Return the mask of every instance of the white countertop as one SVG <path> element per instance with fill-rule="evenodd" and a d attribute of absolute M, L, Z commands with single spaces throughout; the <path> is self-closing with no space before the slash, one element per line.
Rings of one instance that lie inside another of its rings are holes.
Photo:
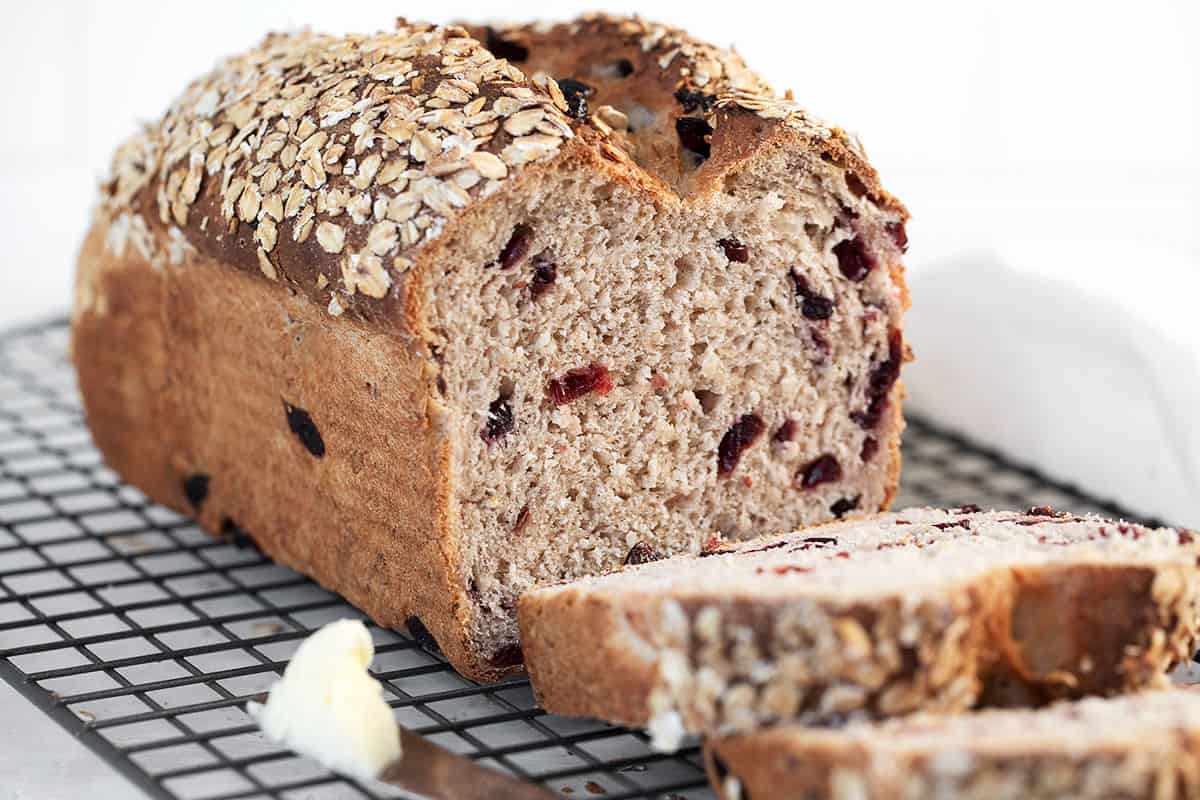
<path fill-rule="evenodd" d="M 26 701 L 9 685 L 0 681 L 0 755 L 0 800 L 78 800 L 82 796 L 112 800 L 146 797 L 143 793 L 34 705 Z"/>

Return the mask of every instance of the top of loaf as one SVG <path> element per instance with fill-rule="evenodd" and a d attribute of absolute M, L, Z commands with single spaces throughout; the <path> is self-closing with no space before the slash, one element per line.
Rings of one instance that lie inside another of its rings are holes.
<path fill-rule="evenodd" d="M 751 595 L 756 597 L 831 596 L 859 599 L 909 591 L 925 581 L 941 583 L 969 578 L 999 568 L 1069 560 L 1079 563 L 1195 563 L 1200 542 L 1191 531 L 1147 528 L 1139 525 L 1036 508 L 1024 513 L 1004 511 L 983 512 L 973 506 L 956 509 L 915 508 L 843 521 L 737 543 L 714 542 L 698 556 L 681 557 L 628 566 L 616 572 L 534 590 L 532 596 L 575 590 L 667 594 L 681 599 Z"/>
<path fill-rule="evenodd" d="M 573 118 L 559 85 L 546 75 L 533 81 L 509 60 L 515 41 L 532 26 L 486 31 L 486 46 L 460 25 L 438 26 L 398 20 L 396 31 L 369 35 L 333 36 L 307 32 L 269 35 L 257 48 L 221 61 L 212 72 L 192 83 L 162 117 L 118 148 L 102 192 L 101 211 L 110 219 L 109 246 L 122 252 L 129 241 L 151 261 L 180 263 L 191 250 L 292 285 L 326 305 L 330 314 L 370 315 L 397 291 L 423 246 L 437 238 L 448 222 L 516 177 L 529 164 L 548 161 L 571 149 L 624 174 L 632 182 L 670 191 L 625 155 L 603 113 Z M 882 189 L 858 146 L 840 130 L 822 124 L 774 93 L 735 53 L 695 41 L 677 29 L 633 19 L 591 15 L 559 27 L 577 37 L 603 30 L 629 39 L 681 89 L 704 94 L 702 113 L 715 129 L 746 112 L 789 129 L 814 148 L 853 171 L 879 203 L 904 212 Z"/>

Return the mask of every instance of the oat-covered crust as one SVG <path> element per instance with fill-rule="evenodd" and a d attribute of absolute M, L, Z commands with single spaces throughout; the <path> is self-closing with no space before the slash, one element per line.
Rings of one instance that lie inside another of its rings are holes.
<path fill-rule="evenodd" d="M 992 710 L 954 716 L 921 715 L 875 724 L 858 724 L 828 729 L 785 728 L 706 742 L 705 759 L 711 783 L 722 800 L 794 800 L 891 800 L 897 798 L 953 797 L 974 800 L 1086 800 L 1118 797 L 1133 800 L 1182 800 L 1200 795 L 1200 694 L 1191 689 L 1174 689 L 1110 698 L 1063 702 L 1041 709 Z"/>
<path fill-rule="evenodd" d="M 790 719 L 818 725 L 848 718 L 883 718 L 919 711 L 959 712 L 977 703 L 1024 705 L 1061 697 L 1106 694 L 1157 684 L 1167 668 L 1190 657 L 1200 632 L 1200 546 L 1188 531 L 1161 530 L 1038 509 L 1026 513 L 986 512 L 972 507 L 954 510 L 911 509 L 713 548 L 699 557 L 663 560 L 529 592 L 520 599 L 519 618 L 528 668 L 537 696 L 548 710 L 646 726 L 668 750 L 679 734 L 745 731 Z"/>
<path fill-rule="evenodd" d="M 115 218 L 140 213 L 147 225 L 165 230 L 167 241 L 292 284 L 322 303 L 334 317 L 348 310 L 370 315 L 374 302 L 387 299 L 412 265 L 412 252 L 438 236 L 449 219 L 474 200 L 492 195 L 525 164 L 551 158 L 573 134 L 567 117 L 513 65 L 495 57 L 462 29 L 400 22 L 395 32 L 341 37 L 312 33 L 273 35 L 251 51 L 227 59 L 184 91 L 160 121 L 121 147 L 114 160 L 112 179 L 104 187 L 102 209 Z"/>
<path fill-rule="evenodd" d="M 660 85 L 691 94 L 681 110 L 708 126 L 713 159 L 700 174 L 710 183 L 773 136 L 818 150 L 852 170 L 875 201 L 904 215 L 902 206 L 882 190 L 860 147 L 840 129 L 821 123 L 773 91 L 732 52 L 695 41 L 681 31 L 635 19 L 592 15 L 564 25 L 477 30 L 483 43 L 462 27 L 398 21 L 395 32 L 341 37 L 308 32 L 270 35 L 255 49 L 223 60 L 212 72 L 188 86 L 163 117 L 120 146 L 101 194 L 100 212 L 112 221 L 112 241 L 122 247 L 127 239 L 152 259 L 180 263 L 188 249 L 295 287 L 337 316 L 345 313 L 373 319 L 400 316 L 389 310 L 404 303 L 403 283 L 423 251 L 463 210 L 488 198 L 530 164 L 567 156 L 565 144 L 584 133 L 574 150 L 587 149 L 627 180 L 654 186 L 669 196 L 668 186 L 629 157 L 623 114 L 608 106 L 580 115 L 554 79 L 542 74 L 531 80 L 511 59 L 525 46 L 514 43 L 538 36 L 582 42 L 609 35 L 640 49 Z M 779 131 L 743 131 L 750 117 Z"/>

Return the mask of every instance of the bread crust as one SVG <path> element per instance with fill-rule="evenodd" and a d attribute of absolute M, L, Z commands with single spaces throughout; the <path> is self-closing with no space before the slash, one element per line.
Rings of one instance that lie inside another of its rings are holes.
<path fill-rule="evenodd" d="M 179 265 L 157 270 L 133 247 L 118 255 L 103 245 L 104 226 L 95 227 L 81 253 L 80 285 L 104 300 L 104 307 L 78 302 L 73 327 L 73 348 L 89 426 L 109 465 L 157 501 L 193 517 L 210 532 L 227 537 L 243 534 L 266 554 L 339 593 L 384 627 L 401 628 L 415 615 L 434 636 L 448 658 L 466 674 L 487 678 L 499 674 L 464 637 L 468 610 L 457 552 L 450 544 L 451 514 L 448 499 L 449 451 L 424 390 L 426 365 L 398 338 L 349 320 L 334 326 L 307 300 L 195 253 Z M 316 458 L 289 426 L 286 405 L 313 411 L 312 420 L 326 453 Z M 195 475 L 207 476 L 207 491 L 197 504 L 189 499 L 184 482 Z M 209 290 L 219 274 L 220 290 Z"/>
<path fill-rule="evenodd" d="M 243 530 L 270 556 L 336 590 L 386 628 L 418 617 L 460 673 L 476 679 L 491 680 L 519 668 L 519 653 L 488 653 L 467 635 L 474 609 L 462 570 L 452 447 L 439 429 L 438 366 L 423 300 L 437 283 L 452 233 L 480 221 L 528 180 L 553 171 L 575 171 L 631 188 L 665 208 L 704 200 L 730 174 L 784 149 L 831 160 L 857 175 L 880 206 L 901 223 L 908 213 L 878 186 L 878 178 L 849 138 L 772 96 L 764 86 L 722 81 L 711 114 L 713 155 L 679 188 L 632 158 L 615 133 L 593 119 L 573 119 L 548 84 L 534 82 L 456 27 L 401 22 L 396 33 L 371 36 L 273 35 L 249 53 L 229 59 L 189 87 L 165 117 L 121 147 L 79 260 L 72 344 L 88 421 L 107 463 L 152 499 L 195 516 L 214 535 Z M 462 132 L 453 116 L 480 99 L 490 109 L 501 96 L 513 100 L 513 113 L 469 128 L 480 141 L 470 154 L 446 141 Z M 288 408 L 342 410 L 338 419 L 314 418 L 330 457 L 315 458 L 289 428 Z M 327 79 L 332 69 L 349 63 L 382 80 L 365 109 L 346 105 L 350 87 Z M 898 485 L 901 414 L 898 386 L 879 433 L 891 460 L 889 497 Z M 689 40 L 662 80 L 695 82 L 696 52 L 732 54 Z M 210 477 L 208 495 L 198 508 L 190 504 L 182 482 L 199 473 Z M 513 123 L 518 108 L 541 115 L 535 131 Z M 648 66 L 665 53 L 658 44 L 643 51 Z M 598 18 L 586 24 L 610 29 L 625 22 Z M 908 302 L 897 258 L 890 268 Z M 296 330 L 303 331 L 305 349 L 291 346 Z M 445 151 L 424 153 L 431 136 Z"/>
<path fill-rule="evenodd" d="M 903 596 L 879 595 L 871 600 L 826 599 L 805 591 L 801 580 L 794 595 L 761 594 L 750 584 L 738 593 L 694 587 L 674 593 L 661 587 L 659 572 L 636 589 L 637 567 L 622 590 L 587 580 L 529 592 L 519 600 L 518 614 L 530 677 L 541 706 L 564 715 L 596 717 L 633 726 L 652 726 L 663 713 L 678 713 L 686 731 L 730 733 L 796 718 L 818 723 L 847 714 L 879 718 L 920 710 L 956 713 L 978 705 L 1024 706 L 1089 695 L 1109 695 L 1160 684 L 1167 669 L 1190 658 L 1200 633 L 1200 584 L 1190 549 L 1160 559 L 1098 562 L 1086 552 L 1057 562 L 997 565 L 962 581 L 914 588 Z M 779 638 L 795 613 L 800 628 L 815 638 L 808 650 L 825 654 L 826 662 L 787 672 L 779 687 L 758 683 L 729 653 L 748 641 L 755 644 L 748 658 L 780 666 L 796 649 Z M 781 691 L 795 698 L 779 713 L 771 697 Z M 689 559 L 676 559 L 671 564 L 685 576 Z M 819 537 L 832 523 L 802 532 Z M 728 557 L 757 545 L 741 542 Z M 1136 536 L 1151 535 L 1122 525 Z"/>
<path fill-rule="evenodd" d="M 954 727 L 955 721 L 923 714 L 894 728 L 886 725 L 839 730 L 818 730 L 784 727 L 758 733 L 708 740 L 704 746 L 705 769 L 715 792 L 723 800 L 771 800 L 789 798 L 883 800 L 898 797 L 950 796 L 975 800 L 1035 800 L 1123 798 L 1190 798 L 1200 792 L 1200 728 L 1194 722 L 1195 690 L 1144 693 L 1117 701 L 1129 716 L 1123 719 L 1112 711 L 1090 731 L 1013 731 L 999 735 L 988 729 L 1011 713 L 1010 725 L 1043 716 L 1046 724 L 1114 701 L 1091 701 L 1079 705 L 1067 703 L 1038 710 L 971 714 L 958 720 L 976 726 L 974 732 L 965 734 Z M 947 729 L 933 736 L 906 737 L 904 725 L 935 731 L 945 722 Z M 1193 721 L 1156 718 L 1162 714 L 1161 702 L 1176 704 L 1175 714 Z"/>

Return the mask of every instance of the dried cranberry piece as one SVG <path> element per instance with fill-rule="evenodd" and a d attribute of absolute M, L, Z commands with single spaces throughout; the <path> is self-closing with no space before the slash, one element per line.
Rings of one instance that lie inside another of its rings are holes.
<path fill-rule="evenodd" d="M 501 439 L 514 429 L 514 417 L 513 412 L 506 398 L 499 397 L 489 405 L 489 407 L 484 428 L 481 431 L 481 436 L 486 443 L 490 445 Z"/>
<path fill-rule="evenodd" d="M 745 550 L 742 552 L 749 553 L 758 553 L 786 547 L 789 543 L 786 539 L 784 539 L 754 548 Z"/>
<path fill-rule="evenodd" d="M 711 111 L 716 101 L 716 96 L 708 94 L 698 90 L 691 90 L 681 86 L 674 94 L 675 99 L 679 102 L 685 114 L 691 114 L 700 111 L 706 113 Z"/>
<path fill-rule="evenodd" d="M 638 541 L 630 550 L 623 562 L 624 565 L 634 565 L 648 563 L 660 560 L 664 558 L 664 556 L 647 543 Z"/>
<path fill-rule="evenodd" d="M 899 250 L 903 253 L 907 252 L 908 240 L 905 223 L 901 222 L 888 223 L 885 227 L 886 231 Z"/>
<path fill-rule="evenodd" d="M 832 315 L 834 307 L 833 300 L 815 295 L 804 298 L 801 307 L 802 314 L 806 318 L 815 321 L 821 321 L 829 319 Z"/>
<path fill-rule="evenodd" d="M 889 335 L 889 344 L 888 357 L 874 368 L 868 381 L 867 394 L 867 407 L 862 411 L 852 413 L 852 417 L 863 429 L 871 429 L 877 425 L 886 409 L 891 389 L 898 379 L 903 358 L 903 337 L 899 330 L 893 330 Z"/>
<path fill-rule="evenodd" d="M 730 262 L 748 263 L 750 254 L 749 247 L 733 237 L 718 239 L 718 245 L 723 248 L 726 257 Z"/>
<path fill-rule="evenodd" d="M 551 288 L 556 281 L 557 273 L 557 267 L 556 262 L 544 254 L 541 254 L 534 259 L 534 274 L 529 286 L 531 295 L 535 300 Z"/>
<path fill-rule="evenodd" d="M 963 514 L 972 514 L 981 513 L 982 509 L 976 504 L 964 504 L 953 511 L 954 513 Z"/>
<path fill-rule="evenodd" d="M 773 440 L 780 443 L 793 441 L 795 437 L 798 428 L 797 424 L 794 420 L 789 418 L 778 428 L 773 437 Z"/>
<path fill-rule="evenodd" d="M 521 261 L 528 253 L 532 241 L 533 233 L 532 228 L 525 224 L 517 224 L 514 229 L 508 241 L 502 249 L 498 257 L 498 264 L 504 269 L 511 268 Z"/>
<path fill-rule="evenodd" d="M 876 453 L 878 449 L 878 442 L 874 437 L 868 436 L 864 440 L 860 453 L 861 460 L 865 463 L 870 461 Z"/>
<path fill-rule="evenodd" d="M 833 247 L 833 251 L 838 261 L 840 271 L 847 279 L 860 283 L 876 265 L 874 257 L 868 252 L 864 243 L 860 238 L 856 237 L 851 239 L 843 240 Z"/>
<path fill-rule="evenodd" d="M 814 571 L 812 567 L 797 565 L 779 565 L 771 568 L 772 573 L 778 575 L 784 575 L 792 573 L 810 573 Z M 762 574 L 763 568 L 758 566 L 755 573 Z"/>
<path fill-rule="evenodd" d="M 567 104 L 567 116 L 578 119 L 588 117 L 588 104 L 586 98 L 594 93 L 594 88 L 574 78 L 564 78 L 557 81 L 559 88 L 562 92 Z"/>
<path fill-rule="evenodd" d="M 441 653 L 441 649 L 436 640 L 419 618 L 415 616 L 409 616 L 405 622 L 405 625 L 416 644 L 428 651 L 436 653 Z"/>
<path fill-rule="evenodd" d="M 842 477 L 842 470 L 836 458 L 830 454 L 824 454 L 805 466 L 797 473 L 795 482 L 798 488 L 810 489 L 825 483 L 839 481 Z"/>
<path fill-rule="evenodd" d="M 753 444 L 761 435 L 765 427 L 763 420 L 755 414 L 745 414 L 739 418 L 729 430 L 723 436 L 718 446 L 717 473 L 719 477 L 728 477 L 735 469 L 744 451 Z"/>
<path fill-rule="evenodd" d="M 830 506 L 830 512 L 837 518 L 841 518 L 851 511 L 858 509 L 861 499 L 861 495 L 857 495 L 851 498 L 842 498 L 838 500 Z"/>
<path fill-rule="evenodd" d="M 571 370 L 560 378 L 550 380 L 547 387 L 547 395 L 554 405 L 563 405 L 593 392 L 602 395 L 607 395 L 614 387 L 607 368 L 598 364 L 592 364 Z"/>
<path fill-rule="evenodd" d="M 222 518 L 220 532 L 222 537 L 239 549 L 251 549 L 261 552 L 260 548 L 250 535 L 243 530 L 232 518 L 227 516 Z"/>
<path fill-rule="evenodd" d="M 832 315 L 835 305 L 833 301 L 812 291 L 805 277 L 793 271 L 791 275 L 794 283 L 794 292 L 800 303 L 801 312 L 805 318 L 815 321 L 821 321 L 829 319 Z"/>
<path fill-rule="evenodd" d="M 529 57 L 529 49 L 522 44 L 501 38 L 493 28 L 489 26 L 486 29 L 485 46 L 497 59 L 506 59 L 512 62 L 523 62 Z"/>
<path fill-rule="evenodd" d="M 305 448 L 315 457 L 320 458 L 325 454 L 325 446 L 321 435 L 310 415 L 307 411 L 283 401 L 284 410 L 288 426 L 292 433 L 296 435 Z"/>
<path fill-rule="evenodd" d="M 619 77 L 626 78 L 634 72 L 634 65 L 629 59 L 621 58 L 615 64 L 615 68 Z"/>
<path fill-rule="evenodd" d="M 518 534 L 525 528 L 529 521 L 530 517 L 530 510 L 528 505 L 524 505 L 517 514 L 512 527 L 512 531 L 514 534 Z"/>
<path fill-rule="evenodd" d="M 199 512 L 203 503 L 207 496 L 209 487 L 210 477 L 204 473 L 195 473 L 185 478 L 182 483 L 182 487 L 185 495 L 191 505 Z"/>
<path fill-rule="evenodd" d="M 707 138 L 713 131 L 711 126 L 706 120 L 690 117 L 683 117 L 676 120 L 676 131 L 683 147 L 699 156 L 702 160 L 711 157 L 711 145 Z"/>

